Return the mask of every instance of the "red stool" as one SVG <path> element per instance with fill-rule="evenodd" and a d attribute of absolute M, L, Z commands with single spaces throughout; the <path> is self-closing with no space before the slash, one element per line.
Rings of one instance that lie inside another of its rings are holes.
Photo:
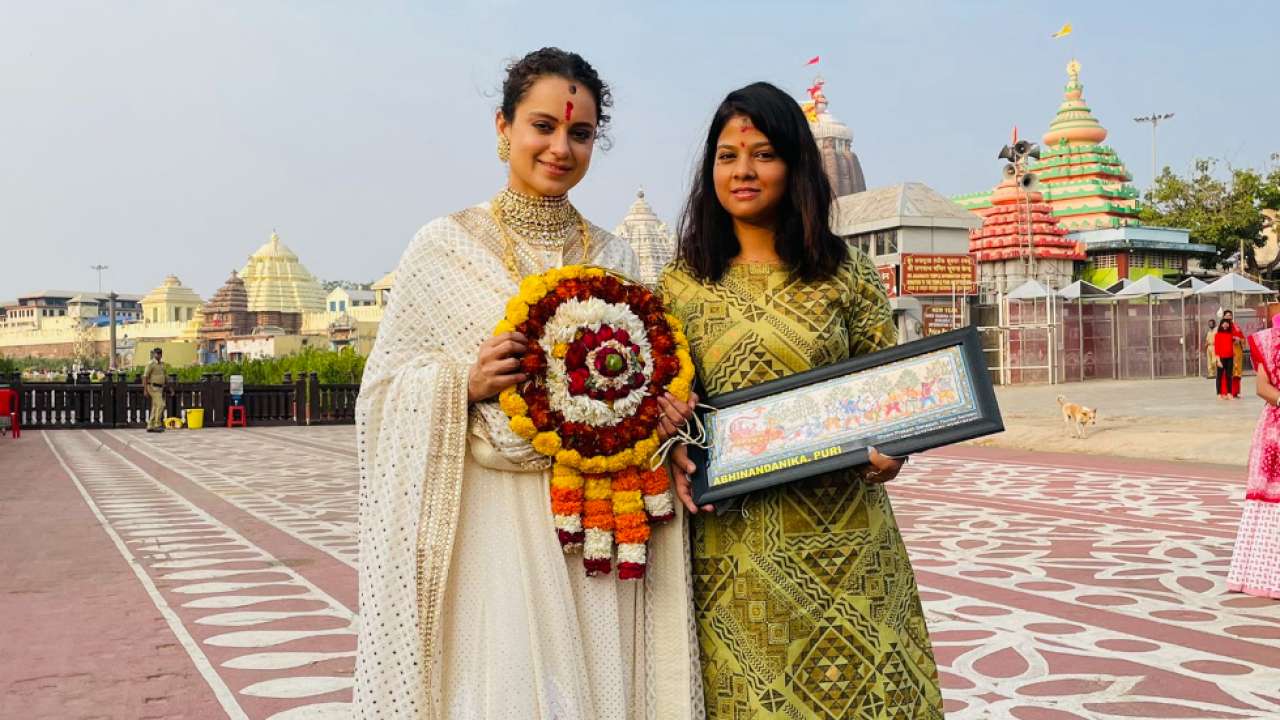
<path fill-rule="evenodd" d="M 243 405 L 231 405 L 227 407 L 227 427 L 229 428 L 237 426 L 242 427 L 246 427 L 246 420 L 245 409 Z"/>
<path fill-rule="evenodd" d="M 9 428 L 14 439 L 20 438 L 20 429 L 17 404 L 18 404 L 18 397 L 16 391 L 9 388 L 0 389 L 0 417 L 8 418 L 9 422 Z"/>

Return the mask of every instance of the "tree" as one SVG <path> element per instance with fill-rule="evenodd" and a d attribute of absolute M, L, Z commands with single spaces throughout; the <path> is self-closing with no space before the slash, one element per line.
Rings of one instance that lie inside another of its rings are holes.
<path fill-rule="evenodd" d="M 1251 272 L 1269 272 L 1275 269 L 1277 261 L 1259 269 L 1252 250 L 1262 244 L 1261 232 L 1266 222 L 1262 212 L 1263 208 L 1280 209 L 1280 169 L 1275 169 L 1265 175 L 1251 169 L 1231 169 L 1228 179 L 1220 179 L 1214 172 L 1219 161 L 1212 159 L 1198 159 L 1189 177 L 1180 177 L 1167 166 L 1157 178 L 1153 188 L 1147 192 L 1140 216 L 1144 224 L 1187 228 L 1192 241 L 1215 246 L 1219 251 L 1206 265 L 1210 267 L 1221 265 L 1229 257 L 1245 249 L 1244 267 Z"/>

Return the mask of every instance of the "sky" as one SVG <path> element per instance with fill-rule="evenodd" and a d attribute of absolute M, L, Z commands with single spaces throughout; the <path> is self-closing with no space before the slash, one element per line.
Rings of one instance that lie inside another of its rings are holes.
<path fill-rule="evenodd" d="M 393 268 L 415 230 L 433 218 L 488 199 L 502 187 L 506 176 L 495 156 L 493 117 L 505 64 L 530 50 L 550 44 L 582 53 L 614 89 L 612 148 L 596 155 L 571 199 L 591 221 L 610 229 L 620 222 L 640 186 L 660 217 L 673 223 L 686 193 L 695 155 L 716 105 L 730 89 L 768 79 L 802 100 L 816 72 L 804 62 L 817 55 L 832 113 L 849 126 L 870 187 L 920 181 L 947 195 L 988 189 L 1000 178 L 999 150 L 1015 124 L 1023 137 L 1043 135 L 1061 100 L 1068 59 L 1080 59 L 1086 99 L 1143 190 L 1151 178 L 1151 128 L 1132 119 L 1149 113 L 1176 113 L 1158 128 L 1158 163 L 1184 173 L 1198 156 L 1220 158 L 1225 166 L 1266 168 L 1280 148 L 1280 101 L 1274 45 L 1280 2 L 925 2 L 679 1 L 540 3 L 506 0 L 433 2 L 209 1 L 79 3 L 0 1 L 0 302 L 44 288 L 96 290 L 101 263 L 105 290 L 144 294 L 172 273 L 207 299 L 276 230 L 318 279 L 371 282 Z M 1075 32 L 1057 41 L 1049 36 L 1069 21 Z"/>

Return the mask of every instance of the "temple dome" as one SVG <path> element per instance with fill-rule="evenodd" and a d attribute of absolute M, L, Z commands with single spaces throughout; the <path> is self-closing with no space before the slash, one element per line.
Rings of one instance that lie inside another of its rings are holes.
<path fill-rule="evenodd" d="M 614 231 L 615 235 L 627 241 L 636 253 L 640 266 L 640 281 L 650 287 L 655 287 L 661 270 L 674 258 L 676 250 L 676 240 L 674 235 L 655 213 L 645 199 L 644 191 L 641 189 L 622 222 Z"/>
<path fill-rule="evenodd" d="M 147 294 L 142 300 L 143 305 L 160 304 L 193 305 L 198 306 L 203 302 L 197 293 L 190 288 L 183 285 L 177 276 L 171 274 L 166 276 L 163 282 Z"/>
<path fill-rule="evenodd" d="M 272 232 L 269 241 L 251 255 L 248 262 L 241 272 L 248 297 L 248 308 L 250 312 L 271 312 L 298 313 L 323 311 L 325 307 L 325 294 L 320 284 L 299 261 L 298 256 L 281 241 L 277 233 Z"/>

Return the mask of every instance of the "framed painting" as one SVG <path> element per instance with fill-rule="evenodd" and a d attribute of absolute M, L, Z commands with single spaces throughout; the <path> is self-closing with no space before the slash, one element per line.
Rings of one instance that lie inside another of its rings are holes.
<path fill-rule="evenodd" d="M 707 430 L 708 448 L 689 447 L 690 458 L 698 465 L 691 482 L 697 504 L 713 503 L 771 486 L 867 463 L 870 446 L 889 456 L 907 455 L 1003 431 L 1003 424 L 976 328 L 970 327 L 907 343 L 870 354 L 707 399 L 701 416 Z"/>

